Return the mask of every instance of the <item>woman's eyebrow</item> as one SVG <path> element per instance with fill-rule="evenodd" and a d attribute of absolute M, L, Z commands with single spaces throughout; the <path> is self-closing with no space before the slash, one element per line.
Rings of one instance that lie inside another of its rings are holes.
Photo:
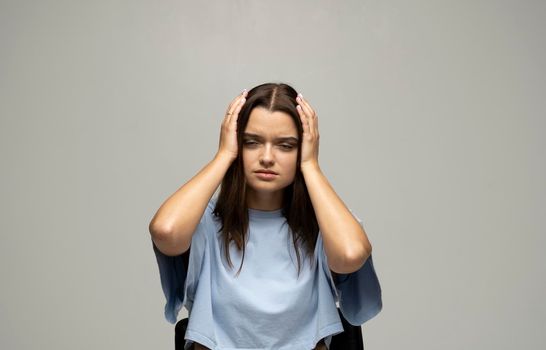
<path fill-rule="evenodd" d="M 297 137 L 287 136 L 285 137 L 279 137 L 275 138 L 275 141 L 292 141 L 297 143 L 298 142 L 298 138 Z M 263 139 L 263 137 L 257 134 L 249 133 L 244 132 L 244 137 L 250 137 L 258 139 Z"/>

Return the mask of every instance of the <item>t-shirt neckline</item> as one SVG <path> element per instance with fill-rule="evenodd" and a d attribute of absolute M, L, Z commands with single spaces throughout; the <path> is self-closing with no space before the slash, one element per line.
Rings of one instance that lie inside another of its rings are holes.
<path fill-rule="evenodd" d="M 283 208 L 281 208 L 276 210 L 268 211 L 249 208 L 248 207 L 248 211 L 249 217 L 268 218 L 272 218 L 281 217 Z"/>

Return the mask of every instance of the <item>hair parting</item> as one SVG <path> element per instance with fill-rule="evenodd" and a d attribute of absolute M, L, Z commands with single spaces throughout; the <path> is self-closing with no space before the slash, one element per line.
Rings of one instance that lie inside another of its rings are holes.
<path fill-rule="evenodd" d="M 241 253 L 242 258 L 236 277 L 240 272 L 243 265 L 249 225 L 248 209 L 246 200 L 247 184 L 244 172 L 242 152 L 243 144 L 243 135 L 252 110 L 257 107 L 265 108 L 271 112 L 283 112 L 291 116 L 298 130 L 298 150 L 296 172 L 293 183 L 284 188 L 282 214 L 286 218 L 292 237 L 292 242 L 296 253 L 299 276 L 302 261 L 300 250 L 313 262 L 313 253 L 318 235 L 319 227 L 300 166 L 301 162 L 301 146 L 303 130 L 297 107 L 297 93 L 295 89 L 285 83 L 266 83 L 257 86 L 248 91 L 246 102 L 239 112 L 237 123 L 237 132 L 238 154 L 236 160 L 232 163 L 222 181 L 219 195 L 213 213 L 221 221 L 221 227 L 219 231 L 222 235 L 223 251 L 229 265 L 233 268 L 229 250 L 230 244 L 234 244 Z"/>

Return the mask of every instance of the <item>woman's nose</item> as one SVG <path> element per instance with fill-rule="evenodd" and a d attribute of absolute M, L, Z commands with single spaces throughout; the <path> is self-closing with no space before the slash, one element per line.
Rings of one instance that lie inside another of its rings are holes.
<path fill-rule="evenodd" d="M 266 164 L 272 164 L 274 161 L 273 157 L 272 146 L 270 145 L 266 145 L 264 148 L 264 150 L 261 155 L 261 160 L 260 158 L 261 163 Z"/>

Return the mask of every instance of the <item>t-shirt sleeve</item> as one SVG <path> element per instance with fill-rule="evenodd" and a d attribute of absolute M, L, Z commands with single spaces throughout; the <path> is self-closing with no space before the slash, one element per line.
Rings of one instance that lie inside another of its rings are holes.
<path fill-rule="evenodd" d="M 327 258 L 324 249 L 322 235 L 319 234 L 318 240 L 321 264 L 324 272 L 327 274 L 333 292 L 339 302 L 340 310 L 346 320 L 351 324 L 355 326 L 361 325 L 375 316 L 382 310 L 382 294 L 380 284 L 374 268 L 372 255 L 370 255 L 362 267 L 357 271 L 347 274 L 337 274 L 337 278 L 334 279 L 328 265 Z M 363 222 L 349 209 L 355 218 L 363 228 Z"/>
<path fill-rule="evenodd" d="M 189 301 L 191 304 L 191 300 L 187 300 L 188 289 L 194 289 L 196 285 L 201 267 L 207 240 L 206 236 L 207 230 L 210 226 L 211 222 L 210 215 L 212 215 L 212 203 L 209 202 L 201 219 L 193 234 L 189 251 L 185 253 L 175 256 L 170 256 L 166 255 L 160 251 L 152 240 L 153 250 L 157 261 L 160 277 L 161 285 L 166 301 L 164 309 L 164 317 L 169 323 L 174 324 L 177 322 L 177 317 L 181 309 Z"/>

